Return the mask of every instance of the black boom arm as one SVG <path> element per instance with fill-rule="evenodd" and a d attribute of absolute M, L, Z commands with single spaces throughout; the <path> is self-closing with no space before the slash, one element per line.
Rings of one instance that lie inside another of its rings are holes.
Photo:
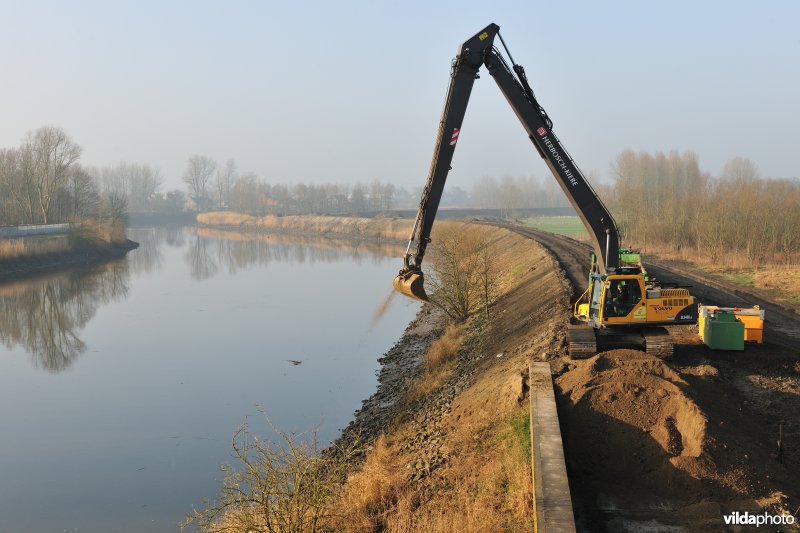
<path fill-rule="evenodd" d="M 613 271 L 619 266 L 619 239 L 617 227 L 609 212 L 576 165 L 552 130 L 552 123 L 543 109 L 538 103 L 527 81 L 523 68 L 519 65 L 514 66 L 515 77 L 497 50 L 493 49 L 487 52 L 484 62 L 493 78 L 516 114 L 540 155 L 545 161 L 590 234 L 597 255 L 600 272 Z"/>
<path fill-rule="evenodd" d="M 473 85 L 487 50 L 492 48 L 494 39 L 499 29 L 498 25 L 492 24 L 462 44 L 458 54 L 452 63 L 450 83 L 441 118 L 434 151 L 426 184 L 422 194 L 416 219 L 404 260 L 404 269 L 419 271 L 430 236 L 431 231 L 455 149 Z M 416 252 L 412 257 L 411 250 L 414 242 L 418 243 Z"/>
<path fill-rule="evenodd" d="M 450 166 L 473 85 L 481 65 L 485 65 L 524 127 L 538 152 L 545 161 L 589 232 L 598 258 L 597 267 L 601 273 L 617 268 L 619 261 L 618 253 L 619 243 L 618 231 L 611 215 L 552 131 L 552 123 L 544 110 L 538 103 L 529 85 L 523 68 L 517 64 L 510 68 L 494 45 L 495 36 L 499 36 L 499 26 L 491 24 L 463 44 L 452 64 L 450 85 L 440 123 L 434 152 L 415 222 L 406 252 L 401 277 L 410 273 L 421 274 L 421 266 Z M 411 254 L 415 242 L 416 250 Z"/>

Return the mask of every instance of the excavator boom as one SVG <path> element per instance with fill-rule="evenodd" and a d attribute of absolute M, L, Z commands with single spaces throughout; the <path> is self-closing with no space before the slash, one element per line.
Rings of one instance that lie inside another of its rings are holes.
<path fill-rule="evenodd" d="M 394 288 L 404 295 L 424 301 L 429 300 L 423 288 L 424 276 L 421 267 L 445 184 L 448 175 L 474 82 L 482 65 L 486 67 L 522 124 L 540 156 L 544 159 L 589 232 L 598 258 L 596 266 L 598 273 L 613 272 L 619 264 L 618 250 L 619 244 L 618 232 L 612 217 L 552 131 L 552 123 L 544 110 L 538 103 L 521 66 L 515 64 L 511 68 L 494 45 L 496 37 L 502 38 L 499 34 L 499 25 L 492 23 L 462 44 L 452 64 L 450 82 L 428 175 L 404 259 L 403 268 L 393 282 Z"/>
<path fill-rule="evenodd" d="M 589 287 L 575 305 L 574 319 L 579 323 L 571 325 L 568 332 L 569 352 L 572 357 L 585 357 L 595 353 L 599 344 L 614 345 L 621 341 L 627 342 L 634 332 L 647 353 L 669 358 L 673 348 L 669 333 L 661 326 L 677 324 L 694 324 L 697 320 L 697 303 L 686 288 L 669 288 L 649 279 L 636 253 L 620 249 L 618 230 L 609 212 L 554 133 L 552 122 L 535 97 L 522 66 L 511 61 L 510 67 L 495 45 L 496 38 L 506 47 L 496 24 L 491 24 L 462 44 L 453 62 L 449 87 L 428 176 L 404 259 L 403 268 L 394 281 L 394 288 L 405 295 L 424 301 L 429 300 L 424 288 L 424 275 L 421 267 L 444 186 L 461 131 L 462 124 L 472 88 L 481 66 L 485 66 L 521 123 L 539 155 L 543 158 L 588 231 L 595 252 L 590 268 Z"/>

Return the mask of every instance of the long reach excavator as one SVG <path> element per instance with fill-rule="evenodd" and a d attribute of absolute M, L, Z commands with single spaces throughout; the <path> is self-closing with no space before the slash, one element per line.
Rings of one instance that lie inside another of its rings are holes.
<path fill-rule="evenodd" d="M 394 288 L 406 296 L 424 301 L 430 300 L 424 289 L 424 277 L 421 267 L 461 129 L 472 87 L 482 65 L 486 67 L 520 121 L 538 153 L 544 160 L 588 231 L 594 250 L 591 256 L 587 288 L 573 306 L 573 322 L 568 329 L 569 355 L 574 358 L 586 358 L 611 347 L 634 346 L 661 357 L 671 357 L 674 345 L 664 325 L 696 324 L 698 313 L 697 301 L 686 288 L 659 282 L 648 275 L 637 252 L 620 247 L 618 228 L 609 212 L 553 132 L 553 123 L 534 95 L 522 66 L 514 63 L 496 24 L 491 24 L 463 43 L 452 65 L 451 78 L 432 160 L 401 271 L 394 281 Z M 511 67 L 494 45 L 497 36 L 511 61 Z"/>

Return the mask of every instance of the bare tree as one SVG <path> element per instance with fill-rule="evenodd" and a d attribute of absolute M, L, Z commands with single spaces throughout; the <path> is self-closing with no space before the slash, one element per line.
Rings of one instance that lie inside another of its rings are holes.
<path fill-rule="evenodd" d="M 66 188 L 71 200 L 70 212 L 72 216 L 80 220 L 91 214 L 96 213 L 100 203 L 100 196 L 96 182 L 88 172 L 79 165 L 75 165 L 70 171 L 67 179 Z"/>
<path fill-rule="evenodd" d="M 0 218 L 3 223 L 17 223 L 23 221 L 34 223 L 34 197 L 33 174 L 32 170 L 26 171 L 25 165 L 30 163 L 30 150 L 23 148 L 0 149 L 0 208 Z"/>
<path fill-rule="evenodd" d="M 352 187 L 352 192 L 350 196 L 350 201 L 352 208 L 353 213 L 357 215 L 361 213 L 366 210 L 366 200 L 364 190 L 364 188 L 360 182 L 358 182 Z"/>
<path fill-rule="evenodd" d="M 125 228 L 127 224 L 128 214 L 127 199 L 123 194 L 116 192 L 108 192 L 101 199 L 98 217 L 100 227 L 104 233 L 101 237 L 110 242 L 121 241 L 125 239 Z"/>
<path fill-rule="evenodd" d="M 494 297 L 497 291 L 498 281 L 495 270 L 495 259 L 489 244 L 489 240 L 488 229 L 481 227 L 478 242 L 479 276 L 482 292 L 482 300 L 485 317 L 490 318 L 490 304 Z"/>
<path fill-rule="evenodd" d="M 218 204 L 220 208 L 228 208 L 230 204 L 231 189 L 236 179 L 237 171 L 237 167 L 234 160 L 227 160 L 224 166 L 217 171 L 215 185 Z"/>
<path fill-rule="evenodd" d="M 445 223 L 438 226 L 433 236 L 431 250 L 431 267 L 426 282 L 430 289 L 431 301 L 445 312 L 453 321 L 460 322 L 482 306 L 487 310 L 493 287 L 490 278 L 492 270 L 492 258 L 486 251 L 487 241 L 485 232 L 478 228 L 452 223 Z"/>
<path fill-rule="evenodd" d="M 163 180 L 160 170 L 143 164 L 134 164 L 132 167 L 132 178 L 130 184 L 130 189 L 128 194 L 129 210 L 137 212 L 145 212 L 150 211 L 150 207 L 151 201 L 161 188 Z"/>
<path fill-rule="evenodd" d="M 478 181 L 473 184 L 472 191 L 472 199 L 476 206 L 481 209 L 486 209 L 496 207 L 499 202 L 497 197 L 498 195 L 498 184 L 494 178 L 487 176 L 482 176 Z"/>
<path fill-rule="evenodd" d="M 36 193 L 37 204 L 39 208 L 42 222 L 47 224 L 52 201 L 68 177 L 68 172 L 71 166 L 79 159 L 82 149 L 76 144 L 71 139 L 63 129 L 51 126 L 45 126 L 28 135 L 24 145 L 26 149 L 30 150 L 32 157 L 33 183 Z"/>
<path fill-rule="evenodd" d="M 207 191 L 209 181 L 216 167 L 216 163 L 209 157 L 195 154 L 189 158 L 186 169 L 183 176 L 183 180 L 188 186 L 192 195 L 197 203 L 199 209 L 203 210 L 207 208 Z"/>
<path fill-rule="evenodd" d="M 506 218 L 512 215 L 513 210 L 523 207 L 523 197 L 521 189 L 513 178 L 509 176 L 504 176 L 500 183 L 499 196 L 501 216 Z"/>
<path fill-rule="evenodd" d="M 231 189 L 229 201 L 230 201 L 229 208 L 237 212 L 250 213 L 256 212 L 259 208 L 259 184 L 257 176 L 253 173 L 247 172 L 240 177 L 233 185 Z"/>
<path fill-rule="evenodd" d="M 122 162 L 113 166 L 104 167 L 95 171 L 99 181 L 101 181 L 105 193 L 125 196 L 130 211 L 137 212 L 147 212 L 151 210 L 151 202 L 156 196 L 162 185 L 163 179 L 159 170 L 145 164 Z"/>
<path fill-rule="evenodd" d="M 729 160 L 725 165 L 722 172 L 721 179 L 725 181 L 741 184 L 751 182 L 759 177 L 758 169 L 756 164 L 747 158 L 741 157 L 736 157 Z"/>

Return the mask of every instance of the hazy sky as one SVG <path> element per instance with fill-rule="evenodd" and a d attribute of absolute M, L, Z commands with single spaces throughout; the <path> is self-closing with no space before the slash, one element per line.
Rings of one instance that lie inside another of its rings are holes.
<path fill-rule="evenodd" d="M 161 169 L 168 188 L 178 187 L 187 157 L 195 153 L 236 161 L 239 168 L 271 181 L 345 182 L 378 179 L 413 188 L 424 183 L 448 81 L 450 63 L 460 43 L 491 22 L 498 23 L 516 61 L 524 66 L 539 100 L 554 121 L 554 129 L 583 171 L 605 178 L 616 155 L 624 149 L 697 151 L 703 168 L 717 175 L 730 157 L 750 157 L 766 176 L 799 176 L 800 64 L 800 3 L 788 0 L 760 2 L 619 2 L 422 2 L 244 2 L 66 2 L 0 1 L 0 147 L 17 145 L 26 132 L 48 123 L 65 128 L 84 149 L 83 164 L 106 165 L 122 161 L 148 163 Z M 448 183 L 466 188 L 481 175 L 546 175 L 547 170 L 487 72 L 475 85 Z"/>

